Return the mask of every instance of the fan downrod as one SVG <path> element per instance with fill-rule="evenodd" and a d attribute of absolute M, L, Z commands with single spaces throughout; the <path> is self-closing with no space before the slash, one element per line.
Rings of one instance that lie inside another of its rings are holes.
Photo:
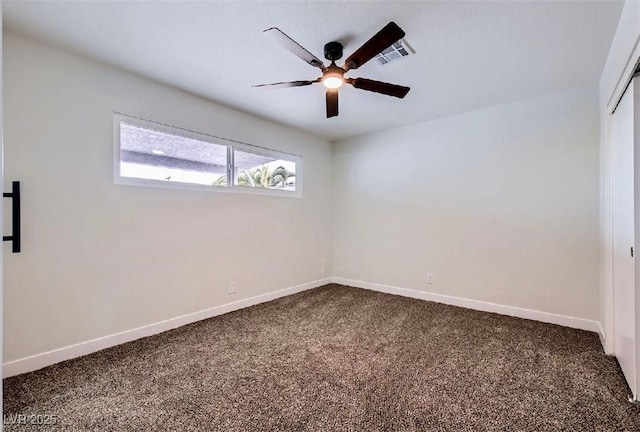
<path fill-rule="evenodd" d="M 343 55 L 343 46 L 341 43 L 333 41 L 325 44 L 324 49 L 324 55 L 327 60 L 334 62 L 340 59 Z"/>

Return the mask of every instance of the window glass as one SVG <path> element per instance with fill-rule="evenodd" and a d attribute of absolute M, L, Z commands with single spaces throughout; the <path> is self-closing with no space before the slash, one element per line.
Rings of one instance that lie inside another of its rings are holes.
<path fill-rule="evenodd" d="M 214 186 L 226 186 L 227 146 L 215 144 L 120 122 L 120 176 L 126 177 Z"/>
<path fill-rule="evenodd" d="M 296 166 L 295 162 L 274 157 L 266 156 L 247 151 L 235 149 L 233 161 L 234 171 L 234 184 L 239 186 L 260 188 L 290 190 L 295 192 L 296 186 Z"/>
<path fill-rule="evenodd" d="M 119 184 L 205 190 L 238 193 L 251 193 L 297 197 L 302 197 L 302 157 L 185 129 L 121 114 L 114 112 L 114 181 Z"/>

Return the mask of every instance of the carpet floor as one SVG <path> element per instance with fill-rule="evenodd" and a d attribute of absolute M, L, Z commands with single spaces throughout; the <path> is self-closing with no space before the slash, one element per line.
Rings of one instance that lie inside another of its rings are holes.
<path fill-rule="evenodd" d="M 626 401 L 628 390 L 616 360 L 604 354 L 595 333 L 347 287 L 329 285 L 186 326 L 32 372 L 3 380 L 5 430 L 134 431 L 567 431 L 640 431 L 640 409 Z M 32 420 L 43 414 L 55 416 L 56 425 L 30 426 L 15 424 L 18 413 Z"/>

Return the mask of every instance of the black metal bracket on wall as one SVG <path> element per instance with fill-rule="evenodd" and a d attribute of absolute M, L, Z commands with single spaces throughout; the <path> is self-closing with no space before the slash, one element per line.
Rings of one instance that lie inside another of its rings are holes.
<path fill-rule="evenodd" d="M 21 250 L 21 226 L 20 219 L 21 215 L 20 210 L 20 181 L 12 181 L 12 192 L 8 193 L 3 193 L 3 198 L 12 198 L 12 235 L 8 236 L 3 236 L 3 241 L 12 241 L 12 253 L 19 253 Z"/>

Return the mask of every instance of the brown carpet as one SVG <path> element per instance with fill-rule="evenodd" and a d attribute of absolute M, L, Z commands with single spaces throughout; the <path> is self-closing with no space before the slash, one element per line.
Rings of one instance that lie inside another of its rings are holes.
<path fill-rule="evenodd" d="M 579 431 L 640 431 L 640 409 L 626 401 L 628 390 L 615 358 L 605 356 L 595 333 L 335 285 L 329 285 L 105 350 L 4 381 L 4 418 L 17 414 L 51 414 L 58 417 L 55 427 L 6 425 L 5 430 L 141 431 Z"/>

